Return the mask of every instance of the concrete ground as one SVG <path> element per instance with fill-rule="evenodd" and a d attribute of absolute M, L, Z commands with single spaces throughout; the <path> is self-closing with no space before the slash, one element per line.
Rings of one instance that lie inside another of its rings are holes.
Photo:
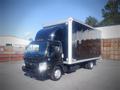
<path fill-rule="evenodd" d="M 97 62 L 97 66 L 94 67 L 93 70 L 81 69 L 80 69 L 75 72 L 70 74 L 66 74 L 62 76 L 62 78 L 58 81 L 53 81 L 49 79 L 44 81 L 38 80 L 25 76 L 23 70 L 22 72 L 21 68 L 23 61 L 9 62 L 4 62 L 0 63 L 0 90 L 120 90 L 120 61 L 102 60 Z"/>

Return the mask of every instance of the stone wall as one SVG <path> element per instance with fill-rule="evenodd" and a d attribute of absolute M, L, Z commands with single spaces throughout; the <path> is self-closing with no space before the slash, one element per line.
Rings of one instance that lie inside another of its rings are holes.
<path fill-rule="evenodd" d="M 101 50 L 102 58 L 105 59 L 119 60 L 120 60 L 120 38 L 115 38 L 113 39 L 102 39 L 101 42 Z"/>
<path fill-rule="evenodd" d="M 6 46 L 0 46 L 0 62 L 3 61 L 10 61 L 19 60 L 23 60 L 23 56 L 25 48 L 26 47 L 20 47 Z"/>

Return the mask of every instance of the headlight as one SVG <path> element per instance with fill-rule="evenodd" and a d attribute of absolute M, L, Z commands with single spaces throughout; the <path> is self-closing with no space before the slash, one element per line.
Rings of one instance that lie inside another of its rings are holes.
<path fill-rule="evenodd" d="M 39 65 L 39 71 L 42 72 L 46 70 L 47 68 L 47 63 L 45 62 L 41 63 Z"/>

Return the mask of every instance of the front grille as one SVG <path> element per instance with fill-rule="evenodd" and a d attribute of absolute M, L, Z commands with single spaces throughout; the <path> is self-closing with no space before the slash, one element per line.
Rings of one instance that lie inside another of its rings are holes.
<path fill-rule="evenodd" d="M 32 69 L 34 69 L 38 67 L 38 64 L 36 63 L 26 62 L 25 64 L 27 68 Z"/>
<path fill-rule="evenodd" d="M 35 63 L 39 62 L 39 59 L 35 58 L 24 58 L 25 61 L 28 61 L 32 63 Z"/>

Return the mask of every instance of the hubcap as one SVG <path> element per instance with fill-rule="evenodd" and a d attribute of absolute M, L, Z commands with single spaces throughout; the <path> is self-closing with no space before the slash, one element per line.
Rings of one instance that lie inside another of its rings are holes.
<path fill-rule="evenodd" d="M 92 68 L 93 67 L 93 63 L 90 63 L 90 67 Z"/>
<path fill-rule="evenodd" d="M 57 69 L 54 74 L 55 78 L 58 78 L 56 79 L 60 78 L 61 74 L 61 71 L 58 69 Z"/>

